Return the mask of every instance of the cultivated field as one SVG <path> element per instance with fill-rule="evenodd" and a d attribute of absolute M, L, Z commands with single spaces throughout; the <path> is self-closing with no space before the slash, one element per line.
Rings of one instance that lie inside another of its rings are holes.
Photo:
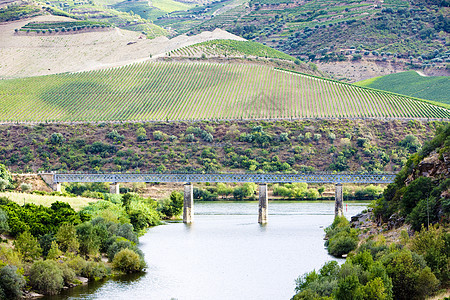
<path fill-rule="evenodd" d="M 410 96 L 426 99 L 442 102 L 450 105 L 450 76 L 424 76 L 414 71 L 408 71 L 369 79 L 356 83 L 357 85 L 367 87 L 399 93 Z"/>
<path fill-rule="evenodd" d="M 229 119 L 323 118 L 429 118 L 450 119 L 450 110 L 427 102 L 390 93 L 368 89 L 312 76 L 259 65 L 192 63 L 152 63 L 146 62 L 113 69 L 69 74 L 65 74 L 0 81 L 0 104 L 3 108 L 0 112 L 0 121 L 6 122 L 27 121 L 33 122 L 52 121 L 119 121 Z"/>

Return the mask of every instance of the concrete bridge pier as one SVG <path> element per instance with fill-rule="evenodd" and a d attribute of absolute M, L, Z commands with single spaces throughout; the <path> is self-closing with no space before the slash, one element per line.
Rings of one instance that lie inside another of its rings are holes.
<path fill-rule="evenodd" d="M 258 223 L 262 224 L 266 224 L 268 219 L 268 201 L 267 184 L 263 183 L 265 184 L 259 184 L 259 210 Z"/>
<path fill-rule="evenodd" d="M 44 181 L 44 182 L 48 184 L 48 185 L 52 190 L 57 192 L 61 192 L 61 184 L 60 182 L 56 182 L 54 177 L 55 173 L 41 173 L 39 174 Z"/>
<path fill-rule="evenodd" d="M 339 216 L 343 216 L 343 187 L 342 183 L 337 183 L 335 187 L 335 217 Z"/>
<path fill-rule="evenodd" d="M 114 182 L 110 184 L 109 190 L 111 194 L 120 194 L 120 190 L 119 183 L 115 182 Z"/>
<path fill-rule="evenodd" d="M 184 186 L 184 193 L 183 214 L 183 223 L 192 223 L 193 221 L 193 215 L 194 213 L 193 208 L 194 204 L 193 191 L 193 185 L 190 183 L 186 183 Z"/>

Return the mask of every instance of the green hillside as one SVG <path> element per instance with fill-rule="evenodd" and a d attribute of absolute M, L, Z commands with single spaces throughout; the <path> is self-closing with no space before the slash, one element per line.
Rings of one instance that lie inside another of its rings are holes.
<path fill-rule="evenodd" d="M 420 76 L 416 71 L 408 71 L 369 79 L 356 83 L 356 85 L 394 92 L 399 94 L 446 103 L 446 104 L 450 104 L 450 77 L 446 76 L 432 77 L 428 77 Z"/>
<path fill-rule="evenodd" d="M 0 121 L 103 121 L 126 120 L 176 120 L 312 118 L 438 118 L 450 119 L 450 111 L 447 106 L 441 107 L 422 101 L 395 94 L 373 90 L 309 75 L 292 72 L 260 65 L 194 63 L 155 63 L 147 62 L 106 70 L 26 78 L 0 81 L 0 105 L 4 108 L 0 112 Z"/>
<path fill-rule="evenodd" d="M 450 34 L 448 1 L 399 0 L 373 1 L 348 0 L 344 1 L 332 0 L 300 1 L 288 0 L 284 1 L 262 0 L 222 0 L 201 6 L 197 6 L 185 12 L 178 11 L 158 18 L 154 24 L 166 27 L 171 27 L 179 33 L 195 33 L 216 28 L 221 28 L 250 40 L 260 42 L 293 56 L 313 60 L 328 61 L 347 60 L 343 55 L 358 54 L 381 60 L 412 63 L 418 66 L 445 68 L 445 64 L 449 62 L 448 42 Z"/>
<path fill-rule="evenodd" d="M 171 56 L 190 57 L 242 57 L 249 56 L 253 57 L 272 58 L 291 61 L 297 60 L 291 56 L 262 44 L 251 41 L 223 40 L 212 40 L 177 49 L 171 52 Z"/>

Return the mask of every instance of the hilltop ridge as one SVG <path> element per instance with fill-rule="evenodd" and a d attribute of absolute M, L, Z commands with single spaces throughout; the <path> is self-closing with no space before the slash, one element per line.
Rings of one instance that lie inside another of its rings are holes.
<path fill-rule="evenodd" d="M 225 39 L 242 41 L 244 39 L 220 29 L 216 29 L 212 31 L 206 31 L 194 36 L 181 35 L 170 39 L 164 36 L 160 36 L 153 39 L 147 39 L 142 33 L 115 28 L 102 32 L 92 31 L 73 34 L 49 33 L 42 35 L 31 33 L 18 34 L 14 30 L 32 22 L 55 21 L 76 21 L 73 19 L 61 16 L 46 15 L 12 22 L 0 23 L 0 55 L 2 59 L 0 66 L 0 78 L 12 78 L 54 74 L 69 72 L 77 72 L 122 66 L 133 63 L 156 59 L 173 50 L 203 42 L 218 39 Z"/>

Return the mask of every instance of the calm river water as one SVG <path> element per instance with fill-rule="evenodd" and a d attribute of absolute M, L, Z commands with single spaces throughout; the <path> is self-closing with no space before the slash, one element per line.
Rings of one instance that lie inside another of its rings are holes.
<path fill-rule="evenodd" d="M 152 228 L 140 239 L 140 247 L 144 253 L 148 266 L 147 272 L 142 275 L 136 275 L 94 283 L 87 286 L 74 288 L 60 295 L 44 299 L 99 299 L 204 300 L 230 300 L 251 299 L 266 300 L 289 299 L 294 295 L 295 280 L 299 275 L 321 267 L 326 261 L 335 259 L 328 255 L 323 244 L 324 228 L 333 222 L 334 215 L 334 202 L 288 202 L 269 202 L 269 215 L 268 224 L 264 226 L 258 225 L 258 202 L 196 202 L 194 206 L 195 211 L 194 224 L 172 223 Z M 367 203 L 355 202 L 345 202 L 344 207 L 345 216 L 349 218 L 365 209 Z"/>

